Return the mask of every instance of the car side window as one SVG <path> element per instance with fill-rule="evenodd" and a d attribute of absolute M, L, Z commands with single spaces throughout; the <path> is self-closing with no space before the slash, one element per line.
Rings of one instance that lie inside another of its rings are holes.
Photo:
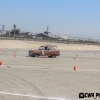
<path fill-rule="evenodd" d="M 45 50 L 47 50 L 47 47 L 45 47 Z"/>
<path fill-rule="evenodd" d="M 49 50 L 51 50 L 49 45 L 47 48 Z"/>
<path fill-rule="evenodd" d="M 40 48 L 39 46 L 39 50 L 43 50 L 45 48 L 41 46 Z"/>
<path fill-rule="evenodd" d="M 47 46 L 46 45 L 45 50 L 49 50 L 51 49 Z"/>

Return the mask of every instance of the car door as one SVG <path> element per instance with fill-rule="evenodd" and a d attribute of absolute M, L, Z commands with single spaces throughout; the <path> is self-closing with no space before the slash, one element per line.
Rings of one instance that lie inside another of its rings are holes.
<path fill-rule="evenodd" d="M 49 50 L 45 50 L 44 53 L 45 56 L 49 56 L 50 54 Z"/>
<path fill-rule="evenodd" d="M 44 53 L 45 51 L 45 56 L 50 56 L 51 52 L 50 48 L 47 46 L 47 48 L 45 48 L 45 49 Z"/>

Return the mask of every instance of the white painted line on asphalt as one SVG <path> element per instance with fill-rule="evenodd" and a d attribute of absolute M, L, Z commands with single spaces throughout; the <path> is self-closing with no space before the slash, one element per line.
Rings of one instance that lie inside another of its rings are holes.
<path fill-rule="evenodd" d="M 28 97 L 40 99 L 53 100 L 69 100 L 67 99 L 56 98 L 50 97 L 45 97 L 32 95 L 23 94 L 13 93 L 4 92 L 0 92 L 0 94 L 8 95 L 19 96 L 24 97 Z"/>

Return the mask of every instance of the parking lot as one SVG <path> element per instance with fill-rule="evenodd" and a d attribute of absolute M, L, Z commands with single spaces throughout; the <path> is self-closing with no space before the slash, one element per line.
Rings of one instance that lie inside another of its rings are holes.
<path fill-rule="evenodd" d="M 79 97 L 79 93 L 82 92 L 93 93 L 100 92 L 100 79 L 100 60 L 99 62 L 100 56 L 100 51 L 86 51 L 82 50 L 80 51 L 70 50 L 66 52 L 65 50 L 61 50 L 61 54 L 59 57 L 55 58 L 50 58 L 40 57 L 36 58 L 28 56 L 28 49 L 21 49 L 19 48 L 18 50 L 15 48 L 10 49 L 6 48 L 4 48 L 0 50 L 0 60 L 2 61 L 2 65 L 0 67 L 0 99 L 5 100 L 54 100 L 63 100 L 61 99 L 68 100 L 80 100 Z M 74 66 L 76 66 L 76 70 L 73 70 Z M 16 53 L 16 57 L 14 57 L 14 52 Z M 86 98 L 86 100 L 90 100 L 90 99 Z M 91 100 L 94 99 L 92 97 Z"/>

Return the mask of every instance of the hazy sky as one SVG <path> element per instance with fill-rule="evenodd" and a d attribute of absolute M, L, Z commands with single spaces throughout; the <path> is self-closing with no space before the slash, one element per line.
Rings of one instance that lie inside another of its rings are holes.
<path fill-rule="evenodd" d="M 16 22 L 17 27 L 21 29 L 21 31 L 28 31 L 36 33 L 40 32 L 44 32 L 46 30 L 46 26 L 49 25 L 49 31 L 53 34 L 59 34 L 71 36 L 80 37 L 90 37 L 99 38 L 100 36 L 100 0 L 0 0 L 0 25 L 4 25 L 3 24 L 6 26 L 5 29 L 12 29 L 14 23 L 15 24 Z"/>

